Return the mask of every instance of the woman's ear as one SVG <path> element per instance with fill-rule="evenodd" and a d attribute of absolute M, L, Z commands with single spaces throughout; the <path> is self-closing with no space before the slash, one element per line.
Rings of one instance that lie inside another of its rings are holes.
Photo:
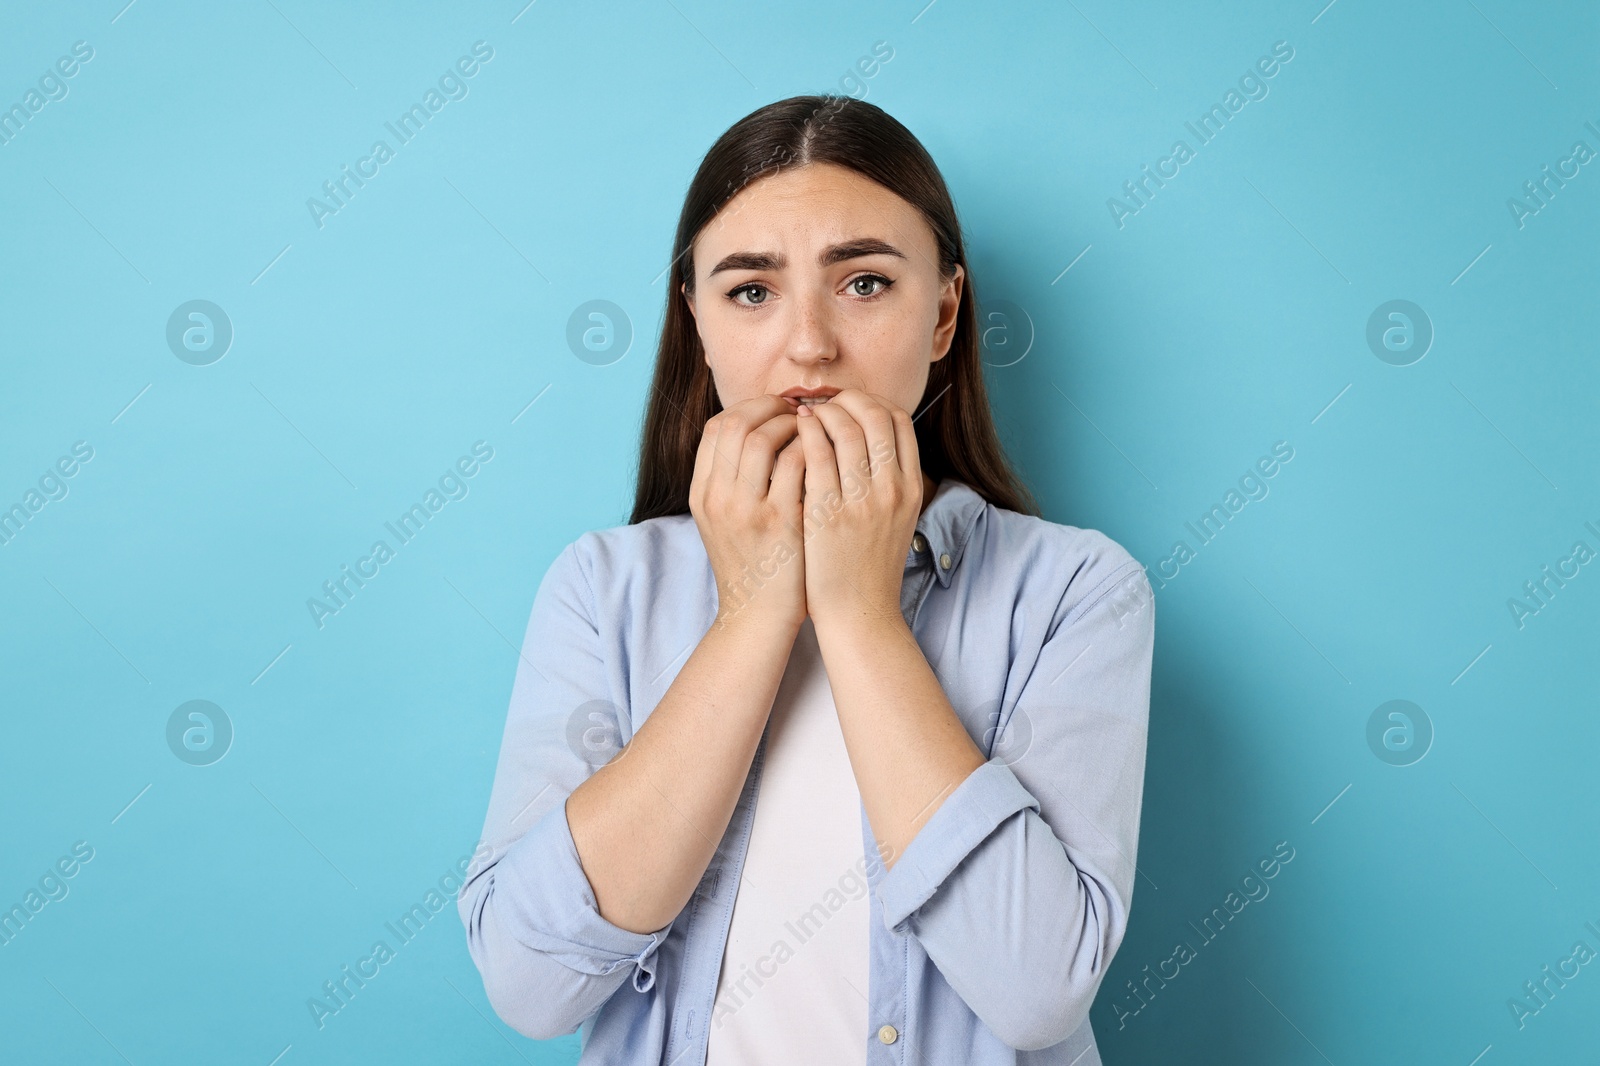
<path fill-rule="evenodd" d="M 693 299 L 687 291 L 686 283 L 680 283 L 680 290 L 691 315 L 692 321 L 695 316 Z"/>
<path fill-rule="evenodd" d="M 948 353 L 956 326 L 964 282 L 964 267 L 958 263 L 951 278 L 945 281 L 939 300 L 939 315 L 934 334 L 930 362 L 936 362 L 944 358 Z"/>

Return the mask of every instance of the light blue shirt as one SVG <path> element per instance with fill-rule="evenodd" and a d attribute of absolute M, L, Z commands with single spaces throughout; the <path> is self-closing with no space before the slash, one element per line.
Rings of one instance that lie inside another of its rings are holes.
<path fill-rule="evenodd" d="M 888 870 L 880 860 L 863 805 L 860 819 L 871 909 L 867 1066 L 1046 1064 L 1099 1066 L 1088 1010 L 1126 930 L 1132 897 L 1145 764 L 1155 600 L 1142 565 L 1107 535 L 993 507 L 962 481 L 946 478 L 918 521 L 903 580 L 902 612 L 956 712 L 987 760 L 950 792 Z M 687 514 L 585 533 L 560 553 L 538 588 L 519 661 L 482 840 L 490 849 L 468 874 L 457 904 L 490 1003 L 505 1022 L 528 1037 L 545 1040 L 582 1029 L 582 1063 L 703 1065 L 717 982 L 761 780 L 765 733 L 724 836 L 691 899 L 667 926 L 650 934 L 625 930 L 601 916 L 573 843 L 564 799 L 640 728 L 715 618 L 719 591 L 696 524 Z"/>

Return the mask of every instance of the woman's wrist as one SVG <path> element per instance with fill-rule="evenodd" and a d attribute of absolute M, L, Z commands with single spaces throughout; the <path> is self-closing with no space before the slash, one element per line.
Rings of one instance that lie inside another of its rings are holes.
<path fill-rule="evenodd" d="M 784 607 L 760 603 L 758 599 L 719 610 L 711 625 L 711 630 L 765 638 L 779 639 L 787 637 L 789 642 L 783 646 L 789 648 L 805 618 Z"/>
<path fill-rule="evenodd" d="M 863 606 L 853 609 L 849 608 L 820 613 L 815 612 L 811 615 L 820 643 L 847 642 L 859 646 L 886 639 L 915 641 L 912 628 L 898 610 L 888 609 L 875 610 Z"/>

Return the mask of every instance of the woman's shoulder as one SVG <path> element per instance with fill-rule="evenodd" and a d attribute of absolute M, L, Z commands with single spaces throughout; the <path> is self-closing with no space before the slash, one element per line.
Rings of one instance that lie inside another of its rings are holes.
<path fill-rule="evenodd" d="M 1143 565 L 1124 545 L 1099 529 L 1073 525 L 986 504 L 974 531 L 985 569 L 995 568 L 1042 592 L 1060 593 L 1062 610 L 1077 616 L 1111 595 L 1143 599 L 1153 596 Z"/>
<path fill-rule="evenodd" d="M 562 554 L 571 553 L 594 591 L 604 588 L 654 586 L 682 581 L 701 581 L 707 562 L 704 549 L 692 516 L 686 513 L 586 531 L 571 542 Z"/>

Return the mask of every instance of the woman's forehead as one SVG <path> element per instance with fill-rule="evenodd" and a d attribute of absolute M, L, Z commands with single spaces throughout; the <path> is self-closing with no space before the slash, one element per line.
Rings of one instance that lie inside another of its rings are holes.
<path fill-rule="evenodd" d="M 831 246 L 873 237 L 910 253 L 916 248 L 925 251 L 934 244 L 932 231 L 911 205 L 883 186 L 842 168 L 815 166 L 763 178 L 746 188 L 726 204 L 696 238 L 696 259 L 707 272 L 724 256 L 735 253 L 772 253 L 784 257 L 791 264 L 815 264 L 820 253 Z M 826 175 L 805 174 L 823 170 L 833 172 Z"/>

